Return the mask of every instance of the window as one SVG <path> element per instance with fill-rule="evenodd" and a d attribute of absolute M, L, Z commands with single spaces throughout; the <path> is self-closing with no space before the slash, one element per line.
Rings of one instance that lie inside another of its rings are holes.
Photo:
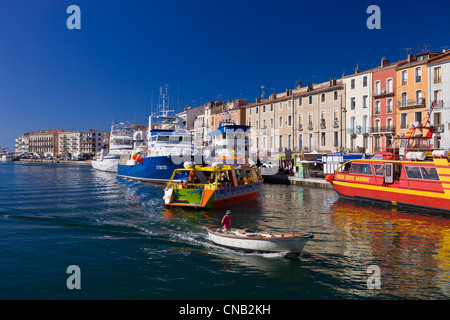
<path fill-rule="evenodd" d="M 338 99 L 338 91 L 334 91 L 334 101 L 337 101 Z"/>
<path fill-rule="evenodd" d="M 407 72 L 407 70 L 403 70 L 401 74 L 401 85 L 403 86 L 407 85 L 408 70 Z"/>
<path fill-rule="evenodd" d="M 292 117 L 290 114 L 288 117 L 288 126 L 292 126 Z"/>
<path fill-rule="evenodd" d="M 393 111 L 393 100 L 391 99 L 387 99 L 386 102 L 386 113 L 392 113 Z"/>
<path fill-rule="evenodd" d="M 351 165 L 350 173 L 355 174 L 359 174 L 372 175 L 372 168 L 370 164 L 366 163 L 356 163 L 352 162 Z"/>
<path fill-rule="evenodd" d="M 422 121 L 422 112 L 420 111 L 416 112 L 415 113 L 415 122 L 416 122 L 420 125 Z"/>
<path fill-rule="evenodd" d="M 259 112 L 259 107 L 256 107 L 256 114 L 260 113 Z"/>
<path fill-rule="evenodd" d="M 351 79 L 351 89 L 354 89 L 355 87 L 355 79 Z"/>
<path fill-rule="evenodd" d="M 335 148 L 339 147 L 339 133 L 338 131 L 334 131 L 334 136 L 333 143 L 334 147 L 337 147 Z"/>
<path fill-rule="evenodd" d="M 272 128 L 273 130 L 274 126 L 274 120 L 272 117 L 270 120 L 270 128 Z"/>
<path fill-rule="evenodd" d="M 368 108 L 368 97 L 369 96 L 365 95 L 363 97 L 363 108 Z"/>
<path fill-rule="evenodd" d="M 298 105 L 301 106 L 302 106 L 302 98 L 299 98 L 298 101 Z"/>
<path fill-rule="evenodd" d="M 375 95 L 377 95 L 381 94 L 381 81 L 376 81 L 375 84 L 375 89 L 374 87 Z"/>
<path fill-rule="evenodd" d="M 405 166 L 405 171 L 409 179 L 422 179 L 421 170 L 420 172 L 420 167 L 416 166 Z"/>
<path fill-rule="evenodd" d="M 291 109 L 292 107 L 292 102 L 290 99 L 288 102 L 288 109 Z"/>
<path fill-rule="evenodd" d="M 270 107 L 270 110 L 272 113 L 273 109 L 273 102 Z"/>
<path fill-rule="evenodd" d="M 384 174 L 384 165 L 380 164 L 374 164 L 373 167 L 374 167 L 375 175 L 378 176 L 383 176 Z"/>
<path fill-rule="evenodd" d="M 267 112 L 266 111 L 266 107 L 267 106 L 263 105 L 263 113 Z"/>
<path fill-rule="evenodd" d="M 266 119 L 263 119 L 263 128 L 266 128 Z"/>
<path fill-rule="evenodd" d="M 436 84 L 441 83 L 441 75 L 442 75 L 441 71 L 441 67 L 436 67 L 434 68 L 434 72 L 433 83 Z"/>
<path fill-rule="evenodd" d="M 401 95 L 401 106 L 407 106 L 407 92 L 402 92 Z"/>
<path fill-rule="evenodd" d="M 422 69 L 421 67 L 417 67 L 415 70 L 415 82 L 418 83 L 422 82 Z"/>
<path fill-rule="evenodd" d="M 326 146 L 326 134 L 325 132 L 321 132 L 321 146 L 324 147 Z"/>
<path fill-rule="evenodd" d="M 401 113 L 401 125 L 400 123 L 401 129 L 407 129 L 407 113 Z"/>
<path fill-rule="evenodd" d="M 279 128 L 282 128 L 283 126 L 283 117 L 279 117 Z"/>
<path fill-rule="evenodd" d="M 279 110 L 282 110 L 282 102 L 279 102 Z"/>
<path fill-rule="evenodd" d="M 321 102 L 325 102 L 325 93 L 322 93 L 321 96 Z"/>
<path fill-rule="evenodd" d="M 393 91 L 393 80 L 391 79 L 387 79 L 387 83 L 386 84 L 387 88 L 387 92 L 390 93 L 394 92 Z"/>
<path fill-rule="evenodd" d="M 351 110 L 355 110 L 356 104 L 355 98 L 353 96 L 351 99 L 351 103 L 350 108 Z"/>
<path fill-rule="evenodd" d="M 375 102 L 374 113 L 376 114 L 380 114 L 381 112 L 381 104 L 380 100 L 376 100 Z"/>
<path fill-rule="evenodd" d="M 367 84 L 368 80 L 367 82 L 367 76 L 364 76 L 363 79 L 363 87 L 367 87 Z"/>
<path fill-rule="evenodd" d="M 421 90 L 417 90 L 416 93 L 416 104 L 423 104 L 423 94 Z"/>
<path fill-rule="evenodd" d="M 314 103 L 312 101 L 312 96 L 309 96 L 309 104 L 310 104 Z"/>
<path fill-rule="evenodd" d="M 256 120 L 256 128 L 258 131 L 259 127 L 259 122 L 260 121 Z"/>
<path fill-rule="evenodd" d="M 436 168 L 432 167 L 420 167 L 421 172 L 423 179 L 430 180 L 440 181 Z"/>

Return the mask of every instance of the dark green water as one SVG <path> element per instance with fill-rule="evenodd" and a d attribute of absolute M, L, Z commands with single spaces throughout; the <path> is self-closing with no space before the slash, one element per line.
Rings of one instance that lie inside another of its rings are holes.
<path fill-rule="evenodd" d="M 0 299 L 195 299 L 209 300 L 224 299 L 284 299 L 448 299 L 450 290 L 450 218 L 442 215 L 341 202 L 333 190 L 264 184 L 260 199 L 231 207 L 233 227 L 289 232 L 313 232 L 316 238 L 307 243 L 301 258 L 289 258 L 279 254 L 245 254 L 221 248 L 209 242 L 205 229 L 210 225 L 218 224 L 226 210 L 198 211 L 166 208 L 163 203 L 163 186 L 127 180 L 80 165 L 5 163 L 0 165 Z M 66 271 L 71 264 L 79 267 L 81 289 L 68 289 L 66 282 L 70 275 Z M 367 268 L 372 265 L 378 266 L 381 272 L 379 289 L 369 289 Z"/>

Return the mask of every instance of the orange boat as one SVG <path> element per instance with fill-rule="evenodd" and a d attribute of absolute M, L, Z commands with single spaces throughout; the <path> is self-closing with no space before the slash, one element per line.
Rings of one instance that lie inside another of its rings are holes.
<path fill-rule="evenodd" d="M 352 160 L 344 163 L 332 174 L 326 176 L 326 180 L 331 183 L 340 197 L 355 200 L 389 203 L 396 206 L 409 206 L 450 213 L 450 166 L 447 150 L 434 150 L 429 143 L 435 128 L 427 125 L 434 106 L 433 103 L 426 124 L 411 128 L 404 136 L 395 137 L 393 142 L 386 150 L 377 152 L 370 158 L 366 160 Z"/>

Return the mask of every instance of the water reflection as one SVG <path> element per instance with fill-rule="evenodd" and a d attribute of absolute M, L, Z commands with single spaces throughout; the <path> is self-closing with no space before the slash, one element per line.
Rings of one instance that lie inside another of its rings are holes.
<path fill-rule="evenodd" d="M 340 229 L 342 236 L 342 246 L 339 253 L 354 263 L 361 265 L 361 269 L 372 264 L 378 265 L 381 269 L 382 275 L 382 285 L 381 294 L 389 294 L 395 291 L 398 296 L 409 298 L 420 296 L 424 290 L 433 288 L 445 295 L 449 294 L 450 285 L 449 278 L 449 267 L 450 259 L 449 250 L 450 236 L 449 231 L 450 222 L 446 217 L 423 214 L 417 212 L 413 213 L 392 209 L 363 206 L 343 201 L 337 201 L 332 207 L 332 218 L 335 225 Z"/>

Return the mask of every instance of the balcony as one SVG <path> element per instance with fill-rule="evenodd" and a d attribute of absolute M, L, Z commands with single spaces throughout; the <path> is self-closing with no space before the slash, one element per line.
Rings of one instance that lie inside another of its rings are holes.
<path fill-rule="evenodd" d="M 421 98 L 417 99 L 410 99 L 398 101 L 397 102 L 396 104 L 397 108 L 402 109 L 422 108 L 425 107 L 425 98 Z"/>
<path fill-rule="evenodd" d="M 435 102 L 434 100 L 435 104 L 434 108 L 442 108 L 443 106 L 443 100 L 435 100 Z"/>
<path fill-rule="evenodd" d="M 309 122 L 311 123 L 308 123 L 308 130 L 312 130 L 313 128 L 313 123 Z"/>
<path fill-rule="evenodd" d="M 261 134 L 263 135 L 267 135 L 267 127 L 264 127 L 259 130 L 261 130 Z"/>
<path fill-rule="evenodd" d="M 299 123 L 298 128 L 299 131 L 303 131 L 303 126 L 304 125 L 300 124 Z"/>
<path fill-rule="evenodd" d="M 386 90 L 384 87 L 383 89 L 375 90 L 373 93 L 373 98 L 378 99 L 391 96 L 394 96 L 395 92 L 391 89 Z"/>
<path fill-rule="evenodd" d="M 326 128 L 326 124 L 325 119 L 322 119 L 320 122 L 320 127 L 321 129 L 325 129 Z"/>
<path fill-rule="evenodd" d="M 443 133 L 445 129 L 445 125 L 443 124 L 436 124 L 434 125 L 435 131 L 433 132 L 438 133 Z"/>
<path fill-rule="evenodd" d="M 371 130 L 371 134 L 384 134 L 388 133 L 389 134 L 393 134 L 395 131 L 395 127 L 393 126 L 374 126 L 376 127 L 371 127 L 370 132 Z"/>
<path fill-rule="evenodd" d="M 442 77 L 440 76 L 435 76 L 433 80 L 433 84 L 438 84 L 442 82 Z"/>
<path fill-rule="evenodd" d="M 338 119 L 334 119 L 333 122 L 333 128 L 338 128 L 339 126 L 339 120 Z"/>

